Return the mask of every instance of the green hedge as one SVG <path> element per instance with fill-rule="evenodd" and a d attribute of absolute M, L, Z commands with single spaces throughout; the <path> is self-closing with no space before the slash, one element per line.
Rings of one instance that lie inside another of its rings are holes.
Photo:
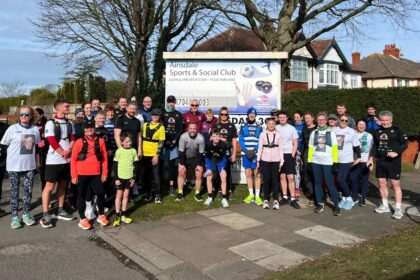
<path fill-rule="evenodd" d="M 25 99 L 25 103 L 28 96 L 24 95 L 26 96 L 9 97 L 5 98 L 0 98 L 0 114 L 8 114 L 9 112 L 9 108 L 12 106 L 20 106 L 23 99 L 24 101 Z"/>
<path fill-rule="evenodd" d="M 390 110 L 394 115 L 394 124 L 400 127 L 406 132 L 409 137 L 420 137 L 420 87 L 399 87 L 397 88 L 370 88 L 348 89 L 330 89 L 300 90 L 290 91 L 282 97 L 282 108 L 291 113 L 299 110 L 303 112 L 310 111 L 316 114 L 321 111 L 326 111 L 330 113 L 336 113 L 336 104 L 341 103 L 346 104 L 348 114 L 357 120 L 366 114 L 365 105 L 370 102 L 376 103 L 377 113 L 383 110 Z"/>

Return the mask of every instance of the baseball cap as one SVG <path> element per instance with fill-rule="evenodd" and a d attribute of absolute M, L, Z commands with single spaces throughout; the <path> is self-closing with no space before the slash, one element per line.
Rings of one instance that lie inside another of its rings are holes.
<path fill-rule="evenodd" d="M 329 114 L 328 116 L 328 120 L 331 119 L 338 120 L 338 118 L 336 114 Z"/>
<path fill-rule="evenodd" d="M 173 95 L 169 95 L 167 98 L 167 102 L 170 103 L 176 103 L 176 99 Z"/>
<path fill-rule="evenodd" d="M 78 113 L 84 113 L 83 109 L 81 108 L 76 108 L 74 113 L 75 113 L 76 116 Z"/>
<path fill-rule="evenodd" d="M 95 128 L 95 122 L 92 120 L 88 120 L 83 123 L 83 127 L 84 129 L 89 128 Z"/>
<path fill-rule="evenodd" d="M 161 111 L 160 110 L 155 108 L 156 109 L 152 109 L 151 114 L 152 115 L 161 115 Z"/>

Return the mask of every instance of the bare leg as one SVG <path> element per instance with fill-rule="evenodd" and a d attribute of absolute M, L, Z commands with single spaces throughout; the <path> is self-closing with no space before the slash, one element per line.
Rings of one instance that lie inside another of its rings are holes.
<path fill-rule="evenodd" d="M 221 173 L 220 171 L 221 185 L 222 195 L 226 195 L 227 191 L 227 181 L 226 183 L 227 174 L 225 170 L 226 169 L 222 169 Z"/>
<path fill-rule="evenodd" d="M 379 190 L 381 197 L 381 199 L 388 199 L 388 192 L 387 179 L 385 178 L 378 178 L 379 186 Z"/>
<path fill-rule="evenodd" d="M 45 186 L 42 192 L 42 205 L 43 211 L 44 213 L 48 212 L 48 208 L 50 203 L 50 198 L 51 194 L 54 189 L 55 185 L 55 183 L 50 182 L 46 182 Z"/>
<path fill-rule="evenodd" d="M 391 179 L 391 184 L 393 188 L 395 196 L 395 199 L 396 203 L 401 203 L 402 201 L 402 191 L 400 186 L 400 182 L 399 180 L 395 180 Z"/>
<path fill-rule="evenodd" d="M 130 193 L 130 189 L 125 189 L 123 194 L 122 207 L 122 211 L 126 211 L 128 202 L 129 194 Z"/>
<path fill-rule="evenodd" d="M 122 190 L 117 190 L 116 192 L 115 205 L 115 209 L 116 213 L 120 213 L 121 211 L 121 202 L 123 194 L 124 191 Z"/>
<path fill-rule="evenodd" d="M 295 175 L 293 174 L 289 174 L 287 175 L 288 183 L 288 187 L 290 194 L 291 197 L 295 197 Z"/>
<path fill-rule="evenodd" d="M 282 173 L 280 175 L 281 188 L 283 197 L 288 195 L 287 188 L 287 178 L 286 174 Z"/>
<path fill-rule="evenodd" d="M 246 168 L 245 171 L 247 183 L 248 189 L 251 190 L 253 189 L 254 182 L 253 181 L 253 176 L 252 169 L 250 168 Z"/>
<path fill-rule="evenodd" d="M 261 186 L 261 175 L 259 169 L 254 169 L 255 184 L 255 188 L 256 190 L 260 190 Z"/>
<path fill-rule="evenodd" d="M 203 168 L 204 167 L 198 166 L 197 166 L 195 170 L 195 180 L 196 178 L 195 185 L 196 191 L 197 193 L 201 191 L 202 176 Z"/>
<path fill-rule="evenodd" d="M 67 181 L 65 180 L 60 180 L 58 183 L 57 200 L 58 198 L 58 205 L 61 209 L 64 206 L 65 194 L 67 186 Z"/>
<path fill-rule="evenodd" d="M 206 179 L 207 183 L 207 188 L 208 194 L 212 194 L 213 190 L 212 181 L 212 175 L 207 175 Z"/>
<path fill-rule="evenodd" d="M 185 166 L 181 165 L 179 165 L 178 172 L 178 179 L 177 177 L 178 185 L 178 192 L 181 193 L 183 192 L 183 188 L 186 174 L 186 170 Z"/>

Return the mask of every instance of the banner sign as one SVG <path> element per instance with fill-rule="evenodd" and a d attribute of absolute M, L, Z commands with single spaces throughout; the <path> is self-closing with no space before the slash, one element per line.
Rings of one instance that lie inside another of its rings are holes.
<path fill-rule="evenodd" d="M 177 101 L 176 108 L 182 112 L 187 112 L 190 108 L 190 104 L 193 99 L 197 99 L 200 104 L 200 111 L 211 107 L 217 115 L 221 107 L 226 106 L 231 114 L 239 115 L 246 114 L 249 107 L 253 107 L 257 110 L 258 114 L 269 114 L 271 109 L 280 107 L 281 88 L 280 73 L 280 64 L 278 60 L 203 60 L 184 59 L 186 60 L 166 60 L 166 97 L 172 95 L 176 97 Z"/>

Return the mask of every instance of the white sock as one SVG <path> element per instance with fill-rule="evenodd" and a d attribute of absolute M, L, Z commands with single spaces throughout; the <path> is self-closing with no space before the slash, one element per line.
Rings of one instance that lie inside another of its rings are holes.
<path fill-rule="evenodd" d="M 288 196 L 283 196 L 284 199 L 288 199 Z"/>
<path fill-rule="evenodd" d="M 291 201 L 294 201 L 295 199 L 295 197 L 291 197 Z"/>
<path fill-rule="evenodd" d="M 252 195 L 253 195 L 253 188 L 249 188 L 248 191 L 249 189 L 249 194 Z"/>
<path fill-rule="evenodd" d="M 260 191 L 261 190 L 257 189 L 255 191 L 255 197 L 259 197 L 260 195 Z"/>
<path fill-rule="evenodd" d="M 388 202 L 388 200 L 386 199 L 382 199 L 382 205 L 385 207 L 389 207 Z"/>
<path fill-rule="evenodd" d="M 395 206 L 396 209 L 400 209 L 401 211 L 401 203 L 396 203 Z"/>

